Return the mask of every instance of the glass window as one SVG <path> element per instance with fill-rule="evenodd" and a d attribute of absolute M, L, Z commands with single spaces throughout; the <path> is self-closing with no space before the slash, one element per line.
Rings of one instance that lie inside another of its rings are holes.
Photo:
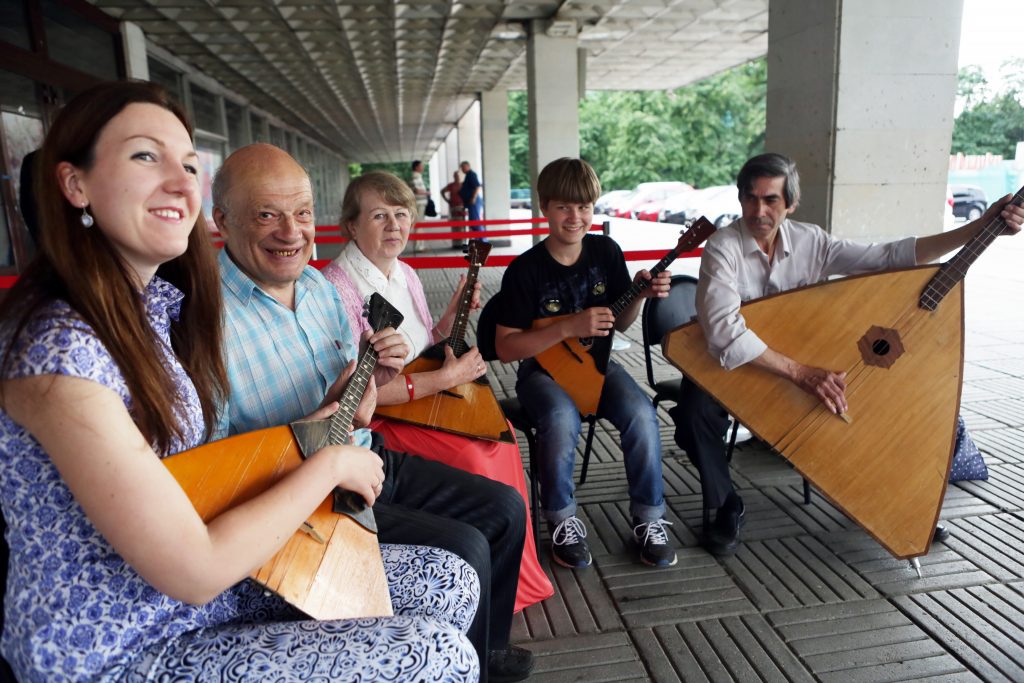
<path fill-rule="evenodd" d="M 117 47 L 120 36 L 101 29 L 56 0 L 43 0 L 40 4 L 43 17 L 49 57 L 55 61 L 86 72 L 105 80 L 117 80 L 119 76 Z"/>
<path fill-rule="evenodd" d="M 224 135 L 224 125 L 221 117 L 218 97 L 194 84 L 190 84 L 193 121 L 196 128 L 203 131 Z"/>
<path fill-rule="evenodd" d="M 24 157 L 41 146 L 44 134 L 41 108 L 38 101 L 35 83 L 30 79 L 0 69 L 0 130 L 3 136 L 4 159 L 0 159 L 0 166 L 9 180 L 10 192 L 5 199 L 15 203 L 11 205 L 20 205 L 21 170 Z M 8 207 L 0 206 L 0 266 L 11 266 L 15 264 L 11 228 L 19 229 L 19 235 L 26 235 L 21 230 L 22 219 Z M 23 236 L 21 242 L 26 251 L 19 255 L 28 258 L 32 243 L 26 243 L 27 238 Z"/>
<path fill-rule="evenodd" d="M 200 177 L 203 211 L 209 227 L 213 229 L 214 224 L 212 218 L 212 181 L 215 174 L 222 164 L 225 157 L 224 143 L 220 140 L 197 134 L 195 144 L 201 170 Z"/>
<path fill-rule="evenodd" d="M 250 128 L 252 140 L 254 142 L 269 142 L 266 125 L 266 120 L 254 113 L 250 113 Z"/>
<path fill-rule="evenodd" d="M 32 50 L 29 34 L 28 21 L 24 1 L 10 2 L 0 2 L 0 42 L 6 42 L 27 50 Z"/>
<path fill-rule="evenodd" d="M 283 149 L 287 149 L 286 145 L 285 132 L 280 128 L 276 126 L 270 126 L 270 143 Z"/>
<path fill-rule="evenodd" d="M 162 86 L 169 92 L 174 100 L 180 104 L 183 104 L 184 100 L 182 96 L 181 79 L 179 72 L 161 62 L 148 58 L 149 80 Z"/>
<path fill-rule="evenodd" d="M 225 112 L 225 116 L 227 123 L 227 130 L 229 147 L 232 151 L 249 143 L 249 136 L 245 126 L 246 120 L 246 113 L 243 107 L 228 100 L 224 100 Z"/>

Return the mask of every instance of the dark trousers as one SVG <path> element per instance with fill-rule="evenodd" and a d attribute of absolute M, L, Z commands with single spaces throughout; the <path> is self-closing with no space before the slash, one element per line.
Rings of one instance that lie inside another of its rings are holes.
<path fill-rule="evenodd" d="M 486 681 L 487 651 L 504 647 L 508 644 L 526 528 L 524 500 L 515 489 L 499 482 L 433 461 L 384 448 L 375 434 L 373 448 L 384 460 L 385 481 L 380 495 L 373 508 L 378 527 L 378 538 L 381 543 L 426 545 L 450 551 L 469 563 L 477 571 L 481 586 L 480 606 L 467 634 L 480 656 L 481 681 Z"/>
<path fill-rule="evenodd" d="M 675 440 L 678 446 L 686 451 L 688 457 L 697 469 L 700 475 L 704 507 L 714 509 L 721 507 L 734 488 L 729 472 L 724 440 L 729 424 L 729 414 L 707 393 L 684 377 L 681 381 L 682 396 L 680 402 L 668 411 L 675 424 Z"/>

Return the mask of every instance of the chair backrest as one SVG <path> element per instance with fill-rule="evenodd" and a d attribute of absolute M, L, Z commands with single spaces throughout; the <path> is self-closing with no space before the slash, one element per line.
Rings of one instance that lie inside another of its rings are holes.
<path fill-rule="evenodd" d="M 666 332 L 688 322 L 696 316 L 696 297 L 697 279 L 687 275 L 676 275 L 671 278 L 671 286 L 668 298 L 658 298 L 654 297 L 646 299 L 642 314 L 642 329 L 646 366 L 648 381 L 652 388 L 655 384 L 651 351 L 652 344 L 660 344 Z"/>
<path fill-rule="evenodd" d="M 496 328 L 496 318 L 501 296 L 500 291 L 493 294 L 483 307 L 477 320 L 476 337 L 477 347 L 484 360 L 491 361 L 498 359 L 495 342 Z"/>

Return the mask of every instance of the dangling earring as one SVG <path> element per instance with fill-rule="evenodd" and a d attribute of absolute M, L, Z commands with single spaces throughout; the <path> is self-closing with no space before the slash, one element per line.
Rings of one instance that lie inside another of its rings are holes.
<path fill-rule="evenodd" d="M 94 224 L 94 218 L 89 214 L 87 209 L 87 205 L 82 206 L 82 215 L 80 218 L 81 223 L 84 228 L 91 228 Z"/>

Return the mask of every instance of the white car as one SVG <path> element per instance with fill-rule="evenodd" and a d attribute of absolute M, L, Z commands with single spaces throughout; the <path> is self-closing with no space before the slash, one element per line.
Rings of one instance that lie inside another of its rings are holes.
<path fill-rule="evenodd" d="M 613 209 L 616 201 L 622 199 L 631 193 L 631 190 L 612 190 L 600 196 L 594 205 L 594 214 L 601 214 L 610 215 Z"/>
<path fill-rule="evenodd" d="M 736 185 L 710 187 L 679 195 L 666 202 L 663 208 L 662 222 L 682 224 L 703 215 L 718 227 L 726 226 L 742 214 Z"/>

